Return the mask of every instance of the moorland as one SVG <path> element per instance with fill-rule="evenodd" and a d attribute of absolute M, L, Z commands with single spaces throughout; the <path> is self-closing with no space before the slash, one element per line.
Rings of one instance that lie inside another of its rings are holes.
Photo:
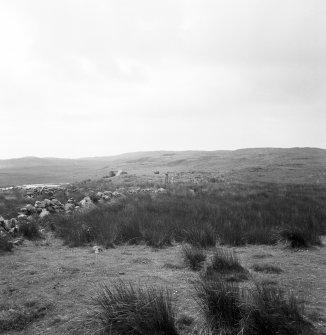
<path fill-rule="evenodd" d="M 275 149 L 266 148 L 229 151 L 147 152 L 100 158 L 90 158 L 77 160 L 30 158 L 0 161 L 0 185 L 4 187 L 43 183 L 67 183 L 49 193 L 42 185 L 35 193 L 19 187 L 0 190 L 0 215 L 4 226 L 0 240 L 0 334 L 212 334 L 326 334 L 326 279 L 325 275 L 326 195 L 326 150 L 309 148 Z"/>

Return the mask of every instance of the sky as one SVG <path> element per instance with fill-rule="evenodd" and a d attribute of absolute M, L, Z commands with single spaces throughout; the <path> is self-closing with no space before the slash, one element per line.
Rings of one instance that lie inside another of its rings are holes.
<path fill-rule="evenodd" d="M 0 159 L 27 156 L 54 157 L 82 157 L 115 155 L 126 152 L 157 150 L 223 150 L 258 147 L 313 147 L 326 148 L 326 1 L 321 0 L 88 0 L 0 0 Z"/>

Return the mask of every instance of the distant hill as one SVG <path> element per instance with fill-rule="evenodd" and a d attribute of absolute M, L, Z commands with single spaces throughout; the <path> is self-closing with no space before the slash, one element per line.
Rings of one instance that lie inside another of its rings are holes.
<path fill-rule="evenodd" d="M 213 177 L 223 176 L 226 180 L 245 182 L 258 181 L 300 183 L 326 183 L 326 150 L 315 148 L 257 148 L 253 149 L 243 149 L 231 151 L 166 151 L 138 152 L 106 157 L 93 157 L 76 159 L 26 157 L 14 159 L 0 160 L 0 186 L 5 186 L 35 183 L 46 183 L 73 182 L 88 178 L 100 178 L 107 175 L 112 170 L 126 170 L 128 174 L 145 175 L 153 175 L 153 171 L 168 172 L 172 174 L 183 173 L 204 173 Z"/>

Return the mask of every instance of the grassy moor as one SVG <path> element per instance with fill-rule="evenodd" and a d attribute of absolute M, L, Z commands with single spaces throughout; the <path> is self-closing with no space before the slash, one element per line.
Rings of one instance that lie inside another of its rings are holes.
<path fill-rule="evenodd" d="M 236 152 L 162 152 L 129 154 L 118 158 L 88 159 L 77 162 L 58 160 L 57 174 L 49 178 L 53 160 L 30 159 L 1 162 L 1 182 L 3 186 L 18 186 L 11 188 L 2 188 L 0 195 L 0 333 L 9 335 L 70 334 L 199 335 L 245 334 L 262 335 L 326 334 L 326 279 L 325 275 L 326 189 L 325 151 L 317 149 L 250 149 Z M 22 184 L 45 182 L 50 184 L 21 187 L 11 182 L 17 171 L 24 168 L 25 163 L 28 171 Z M 49 185 L 60 181 L 61 185 Z"/>

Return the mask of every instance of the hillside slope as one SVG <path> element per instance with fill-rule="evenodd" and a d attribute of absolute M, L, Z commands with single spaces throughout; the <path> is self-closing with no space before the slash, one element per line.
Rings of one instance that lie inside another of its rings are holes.
<path fill-rule="evenodd" d="M 288 149 L 274 148 L 256 148 L 254 149 L 243 149 L 232 151 L 162 151 L 129 153 L 116 156 L 75 159 L 42 158 L 30 157 L 16 159 L 0 160 L 0 186 L 17 185 L 32 183 L 48 183 L 71 182 L 89 178 L 100 178 L 108 174 L 112 170 L 126 170 L 128 174 L 145 175 L 153 175 L 153 171 L 168 172 L 172 175 L 183 172 L 188 173 L 194 172 L 201 173 L 214 177 L 223 176 L 224 179 L 234 181 L 255 181 L 301 183 L 326 183 L 326 150 L 314 148 L 292 148 Z"/>

